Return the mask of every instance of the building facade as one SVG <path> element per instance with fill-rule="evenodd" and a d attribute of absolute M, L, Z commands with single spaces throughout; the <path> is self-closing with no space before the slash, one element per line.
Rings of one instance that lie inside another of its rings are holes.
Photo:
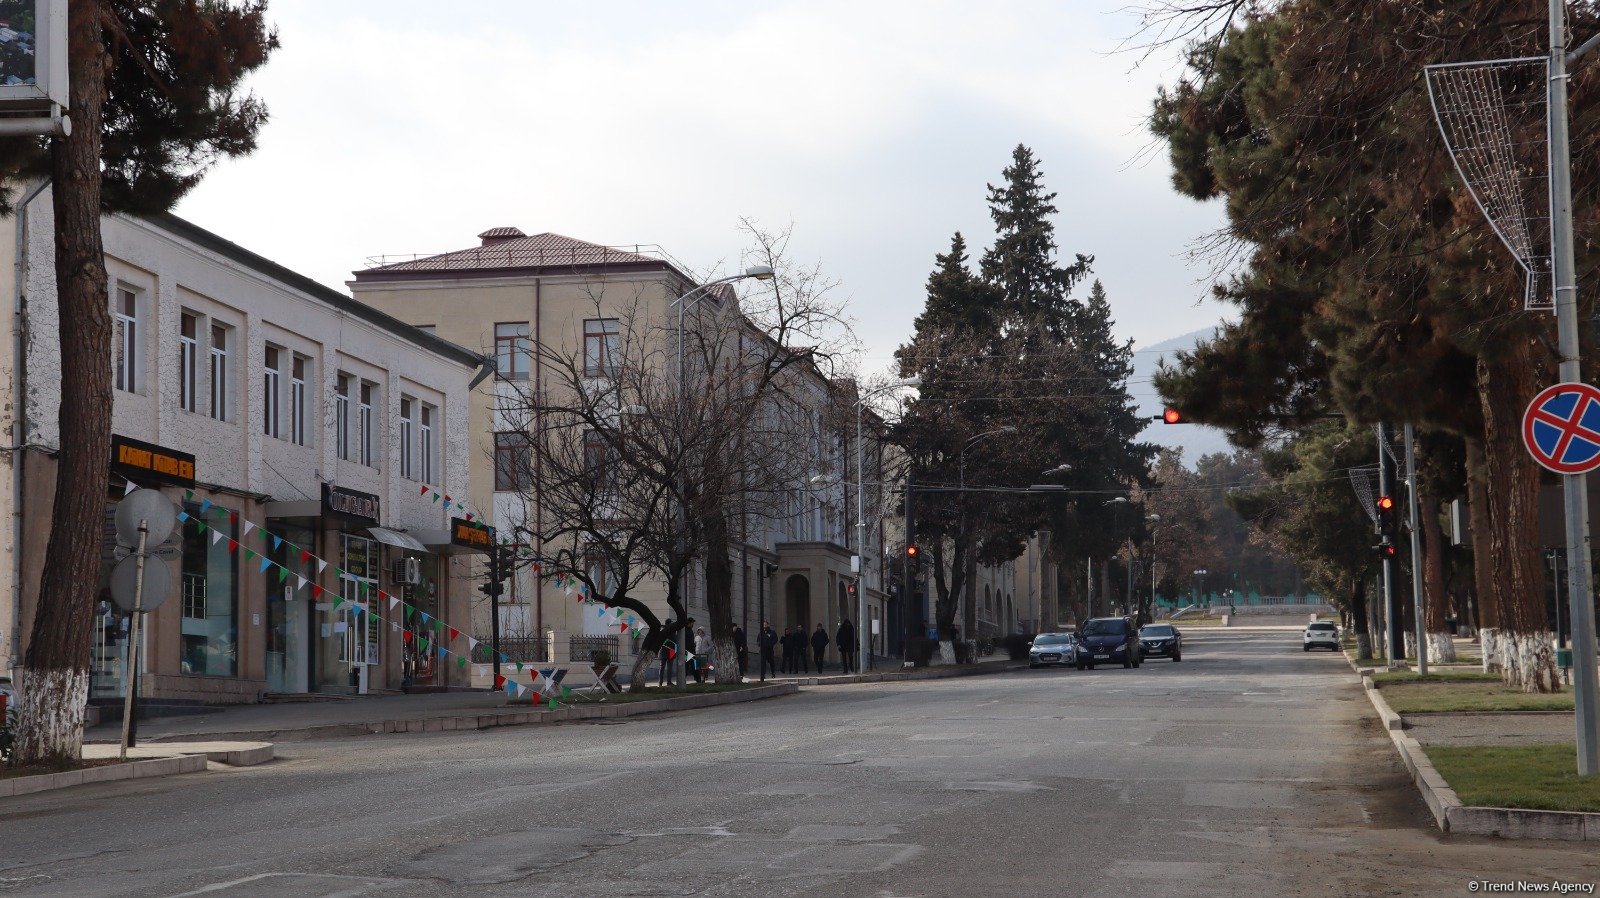
<path fill-rule="evenodd" d="M 483 356 L 417 329 L 171 215 L 146 218 L 107 215 L 102 222 L 113 326 L 114 441 L 105 522 L 106 540 L 91 663 L 91 700 L 109 701 L 125 691 L 128 619 L 111 601 L 106 579 L 119 554 L 110 515 L 120 497 L 134 489 L 160 489 L 183 513 L 165 557 L 172 585 L 168 600 L 146 618 L 140 694 L 154 699 L 247 703 L 270 693 L 357 693 L 466 684 L 470 679 L 469 580 L 475 540 L 452 525 L 478 525 L 466 497 L 470 462 L 469 395 L 473 379 L 488 373 Z M 51 206 L 47 188 L 24 203 L 0 241 L 20 276 L 5 289 L 26 326 L 6 336 L 0 366 L 8 396 L 3 423 L 22 450 L 0 458 L 0 471 L 15 483 L 0 549 L 6 572 L 1 617 L 8 666 L 18 664 L 25 650 L 52 516 L 60 390 Z"/>

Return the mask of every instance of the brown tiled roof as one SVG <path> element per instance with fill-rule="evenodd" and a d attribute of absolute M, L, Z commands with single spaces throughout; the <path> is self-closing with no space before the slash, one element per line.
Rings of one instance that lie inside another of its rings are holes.
<path fill-rule="evenodd" d="M 496 228 L 479 235 L 486 245 L 436 255 L 389 262 L 388 258 L 373 260 L 380 263 L 355 273 L 358 281 L 367 275 L 434 272 L 464 272 L 526 269 L 622 266 L 674 267 L 670 261 L 639 252 L 604 246 L 548 232 L 525 237 L 513 228 Z"/>

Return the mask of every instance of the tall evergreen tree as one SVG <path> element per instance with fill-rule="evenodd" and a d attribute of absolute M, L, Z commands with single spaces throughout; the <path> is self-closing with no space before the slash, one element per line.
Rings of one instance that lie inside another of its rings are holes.
<path fill-rule="evenodd" d="M 106 461 L 111 429 L 111 328 L 100 220 L 103 210 L 151 212 L 168 208 L 197 182 L 215 158 L 249 151 L 266 116 L 264 106 L 238 86 L 278 45 L 261 0 L 236 4 L 187 0 L 69 0 L 70 136 L 49 139 L 13 138 L 0 140 L 0 174 L 48 174 L 54 186 L 56 280 L 61 312 L 61 438 L 51 527 L 29 645 L 18 674 L 21 713 L 12 764 L 64 763 L 81 755 L 82 722 L 87 693 L 93 603 L 102 549 L 99 529 L 83 525 L 103 515 L 109 476 Z"/>
<path fill-rule="evenodd" d="M 1074 264 L 1063 268 L 1057 264 L 1054 226 L 1049 217 L 1059 212 L 1054 202 L 1058 194 L 1045 191 L 1042 171 L 1031 149 L 1020 144 L 1013 150 L 1012 163 L 1002 171 L 1002 185 L 988 184 L 988 201 L 997 239 L 980 261 L 980 272 L 985 280 L 1002 290 L 1006 322 L 1009 326 L 1024 321 L 1043 321 L 1046 331 L 1059 338 L 1066 336 L 1076 304 L 1068 298 L 1072 289 L 1089 271 L 1093 258 L 1079 254 Z"/>

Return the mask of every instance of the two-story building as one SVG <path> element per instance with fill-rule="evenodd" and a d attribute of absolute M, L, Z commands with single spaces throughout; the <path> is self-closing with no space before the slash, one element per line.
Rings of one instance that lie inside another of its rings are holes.
<path fill-rule="evenodd" d="M 107 215 L 102 222 L 112 320 L 113 447 L 106 520 L 81 524 L 106 529 L 103 573 L 93 632 L 91 699 L 108 700 L 125 691 L 128 619 L 111 601 L 105 580 L 118 553 L 109 517 L 118 500 L 132 488 L 160 489 L 183 513 L 167 553 L 173 593 L 147 620 L 141 694 L 159 699 L 249 703 L 268 693 L 370 692 L 469 682 L 472 533 L 479 517 L 467 499 L 471 453 L 478 447 L 468 420 L 471 385 L 489 372 L 483 355 L 411 326 L 176 217 Z M 26 647 L 52 517 L 61 376 L 49 189 L 29 193 L 0 235 L 0 255 L 19 273 L 0 290 L 15 312 L 0 345 L 0 424 L 20 450 L 0 456 L 0 476 L 7 478 L 0 531 L 0 618 L 7 668 L 18 663 Z"/>

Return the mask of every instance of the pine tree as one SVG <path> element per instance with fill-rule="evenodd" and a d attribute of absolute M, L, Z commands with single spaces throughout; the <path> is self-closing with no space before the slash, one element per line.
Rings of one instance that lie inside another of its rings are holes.
<path fill-rule="evenodd" d="M 1049 217 L 1059 212 L 1054 204 L 1057 194 L 1044 191 L 1043 174 L 1030 148 L 1020 144 L 1013 151 L 1012 164 L 1003 170 L 1003 185 L 988 185 L 989 210 L 996 227 L 996 241 L 980 260 L 980 271 L 983 278 L 1003 291 L 1006 322 L 1043 320 L 1049 333 L 1064 337 L 1069 327 L 1074 305 L 1068 299 L 1069 292 L 1089 270 L 1093 258 L 1078 254 L 1075 264 L 1064 268 L 1057 265 L 1054 226 Z"/>

